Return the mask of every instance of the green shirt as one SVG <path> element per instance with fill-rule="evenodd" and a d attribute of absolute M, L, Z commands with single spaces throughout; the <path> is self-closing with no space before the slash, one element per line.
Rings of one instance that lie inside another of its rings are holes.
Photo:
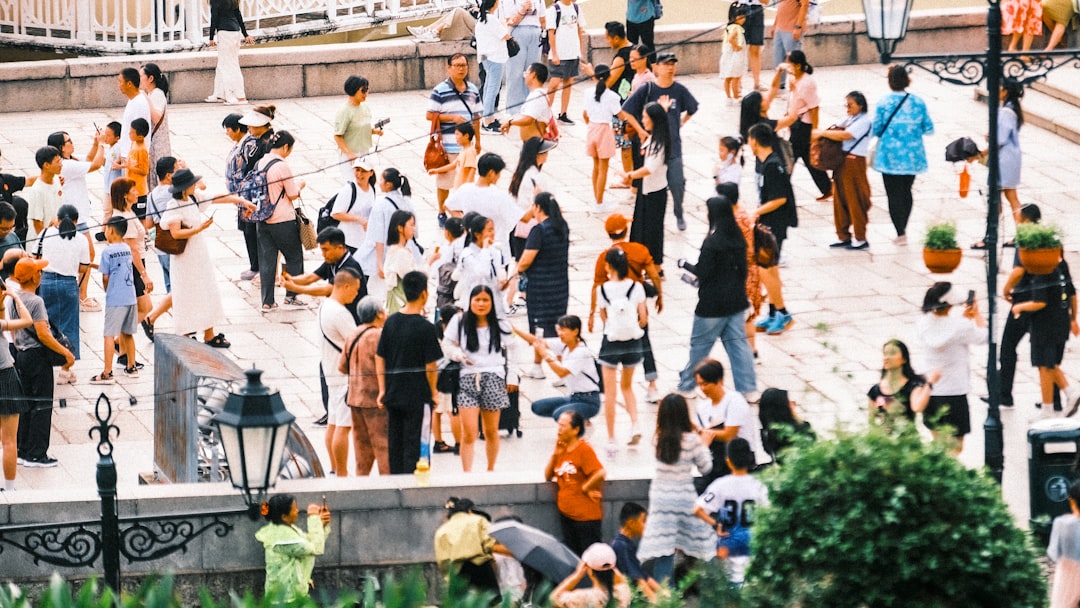
<path fill-rule="evenodd" d="M 343 138 L 348 149 L 355 154 L 366 153 L 372 146 L 372 115 L 369 107 L 364 103 L 357 105 L 346 103 L 337 113 L 334 123 L 334 134 Z"/>

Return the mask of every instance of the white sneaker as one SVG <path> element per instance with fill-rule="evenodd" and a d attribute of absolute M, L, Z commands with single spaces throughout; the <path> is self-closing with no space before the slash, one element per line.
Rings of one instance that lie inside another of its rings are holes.
<path fill-rule="evenodd" d="M 655 387 L 649 386 L 646 391 L 645 397 L 645 401 L 649 403 L 658 403 L 662 398 L 659 392 Z"/>
<path fill-rule="evenodd" d="M 565 387 L 566 383 L 564 378 L 560 377 L 556 377 L 556 379 L 552 381 L 552 386 L 558 388 Z"/>
<path fill-rule="evenodd" d="M 593 209 L 594 213 L 601 215 L 607 215 L 612 213 L 618 209 L 618 203 L 611 199 L 610 199 L 601 204 L 595 204 L 594 202 Z"/>
<path fill-rule="evenodd" d="M 1080 407 L 1080 391 L 1075 387 L 1068 387 L 1063 392 L 1064 401 L 1063 405 L 1064 417 L 1071 417 L 1075 415 Z"/>
<path fill-rule="evenodd" d="M 440 38 L 439 34 L 425 27 L 407 26 L 409 33 L 420 41 L 423 42 L 439 42 Z"/>
<path fill-rule="evenodd" d="M 521 375 L 526 378 L 537 379 L 541 380 L 546 378 L 543 368 L 540 364 L 535 364 L 530 367 L 521 369 Z"/>
<path fill-rule="evenodd" d="M 755 390 L 744 393 L 743 396 L 748 404 L 757 404 L 760 400 L 762 394 L 758 391 Z"/>
<path fill-rule="evenodd" d="M 637 423 L 632 426 L 631 438 L 628 442 L 627 446 L 636 446 L 640 441 L 642 437 L 642 433 Z"/>

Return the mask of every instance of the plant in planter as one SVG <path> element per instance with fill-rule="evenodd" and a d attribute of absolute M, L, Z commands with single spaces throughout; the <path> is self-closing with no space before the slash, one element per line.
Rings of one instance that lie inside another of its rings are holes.
<path fill-rule="evenodd" d="M 962 260 L 962 252 L 957 245 L 956 236 L 956 225 L 952 222 L 941 222 L 929 226 L 924 240 L 923 258 L 926 266 L 933 273 L 949 273 L 956 269 Z"/>
<path fill-rule="evenodd" d="M 1048 224 L 1022 223 L 1017 226 L 1015 242 L 1018 248 L 1020 261 L 1026 272 L 1033 274 L 1049 274 L 1056 268 L 1061 259 L 1062 244 L 1060 231 L 1056 226 Z"/>

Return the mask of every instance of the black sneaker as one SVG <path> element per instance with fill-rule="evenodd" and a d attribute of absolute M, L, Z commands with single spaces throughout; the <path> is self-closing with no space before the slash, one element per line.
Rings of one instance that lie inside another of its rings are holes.
<path fill-rule="evenodd" d="M 317 426 L 327 426 L 328 422 L 328 416 L 329 415 L 325 414 L 313 423 Z"/>
<path fill-rule="evenodd" d="M 572 126 L 576 123 L 568 117 L 566 113 L 562 113 L 557 116 L 557 121 L 562 124 Z"/>
<path fill-rule="evenodd" d="M 484 125 L 480 128 L 482 132 L 488 135 L 501 135 L 501 126 L 498 120 L 496 120 L 491 123 L 487 125 Z"/>
<path fill-rule="evenodd" d="M 440 229 L 443 229 L 448 218 L 447 213 L 438 213 L 437 219 L 438 225 Z"/>
<path fill-rule="evenodd" d="M 59 466 L 57 460 L 46 455 L 42 457 L 25 459 L 25 463 L 24 466 L 28 468 L 51 468 Z"/>

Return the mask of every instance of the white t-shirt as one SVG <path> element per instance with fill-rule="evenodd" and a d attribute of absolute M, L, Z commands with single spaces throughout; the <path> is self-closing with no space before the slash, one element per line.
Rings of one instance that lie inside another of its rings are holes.
<path fill-rule="evenodd" d="M 356 259 L 360 264 L 366 276 L 378 276 L 378 268 L 376 250 L 376 244 L 381 243 L 385 245 L 388 232 L 390 219 L 395 211 L 400 210 L 415 212 L 410 198 L 391 193 L 393 198 L 386 194 L 382 194 L 376 198 L 369 216 L 368 228 L 365 233 L 363 241 L 356 254 Z M 414 251 L 415 258 L 419 261 L 421 257 L 419 251 Z M 387 253 L 388 248 L 384 248 L 384 264 Z M 414 247 L 413 242 L 409 243 L 410 248 Z"/>
<path fill-rule="evenodd" d="M 667 187 L 666 166 L 663 149 L 659 149 L 655 153 L 647 151 L 651 142 L 649 138 L 642 145 L 644 167 L 648 169 L 650 173 L 642 178 L 642 191 L 647 194 L 657 192 Z"/>
<path fill-rule="evenodd" d="M 126 158 L 130 150 L 131 145 L 130 132 L 131 123 L 137 118 L 141 118 L 145 119 L 148 125 L 152 125 L 149 103 L 147 97 L 140 92 L 126 103 L 121 122 L 121 131 L 119 140 L 116 146 L 120 149 L 120 154 Z M 149 131 L 145 138 L 145 145 L 149 150 L 151 143 L 151 135 Z"/>
<path fill-rule="evenodd" d="M 486 21 L 477 20 L 475 27 L 476 51 L 479 59 L 504 64 L 509 58 L 508 49 L 504 39 L 509 33 L 505 22 L 498 16 L 497 12 L 487 14 Z"/>
<path fill-rule="evenodd" d="M 988 338 L 986 330 L 977 327 L 973 321 L 962 316 L 962 312 L 956 312 L 947 316 L 939 316 L 931 314 L 924 314 L 916 321 L 916 333 L 922 345 L 922 360 L 924 373 L 933 370 L 941 370 L 940 379 L 934 383 L 931 395 L 936 396 L 951 396 L 966 395 L 970 390 L 970 358 L 969 345 L 986 343 Z"/>
<path fill-rule="evenodd" d="M 583 35 L 586 27 L 584 16 L 574 3 L 566 4 L 562 3 L 557 0 L 557 4 L 562 4 L 556 9 L 555 3 L 547 9 L 546 24 L 548 30 L 555 29 L 555 45 L 553 49 L 560 60 L 570 60 L 579 59 L 581 55 L 581 42 L 580 35 Z"/>
<path fill-rule="evenodd" d="M 338 193 L 331 211 L 331 215 L 342 213 L 348 213 L 366 218 L 370 217 L 375 198 L 375 191 L 373 187 L 369 187 L 367 191 L 363 190 L 354 181 L 344 185 Z M 359 248 L 363 242 L 365 234 L 365 230 L 359 222 L 353 221 L 340 221 L 338 226 L 345 235 L 346 243 L 349 247 Z M 355 201 L 352 200 L 355 192 Z"/>
<path fill-rule="evenodd" d="M 540 123 L 545 125 L 551 120 L 552 116 L 551 107 L 547 100 L 547 96 L 542 87 L 530 91 L 521 107 L 521 115 L 530 117 Z"/>
<path fill-rule="evenodd" d="M 321 335 L 319 336 L 321 361 L 324 374 L 329 385 L 339 385 L 347 382 L 347 376 L 338 371 L 338 361 L 341 353 L 339 349 L 344 348 L 348 339 L 354 332 L 356 325 L 353 317 L 347 308 L 332 298 L 325 298 L 319 310 L 318 318 Z"/>
<path fill-rule="evenodd" d="M 400 245 L 390 245 L 387 249 L 384 261 L 383 270 L 386 282 L 389 287 L 393 287 L 402 278 L 408 273 L 419 269 L 413 254 L 407 246 Z"/>
<path fill-rule="evenodd" d="M 765 485 L 758 479 L 750 475 L 726 475 L 711 482 L 704 492 L 697 500 L 697 504 L 710 514 L 719 513 L 718 521 L 727 529 L 735 526 L 750 527 L 754 521 L 753 517 L 755 508 L 769 506 L 768 491 Z"/>
<path fill-rule="evenodd" d="M 706 398 L 700 400 L 696 408 L 696 422 L 702 429 L 710 429 L 723 423 L 726 429 L 737 425 L 739 429 L 736 436 L 747 440 L 751 446 L 755 446 L 754 433 L 754 427 L 751 410 L 744 397 L 736 391 L 725 391 L 725 395 L 718 404 L 713 404 L 711 400 Z"/>
<path fill-rule="evenodd" d="M 495 244 L 502 247 L 507 243 L 510 234 L 524 213 L 507 191 L 495 186 L 481 187 L 473 183 L 463 185 L 446 199 L 446 208 L 453 211 L 459 211 L 463 214 L 475 212 L 493 221 L 495 232 Z"/>
<path fill-rule="evenodd" d="M 575 349 L 571 351 L 564 344 L 557 354 L 560 358 L 560 364 L 569 370 L 570 374 L 564 378 L 566 387 L 570 393 L 587 393 L 599 391 L 599 378 L 595 359 L 585 344 L 579 343 Z"/>
<path fill-rule="evenodd" d="M 75 206 L 79 213 L 79 223 L 90 223 L 90 199 L 86 179 L 92 165 L 92 162 L 70 159 L 63 159 L 60 176 L 64 179 L 65 203 Z"/>
<path fill-rule="evenodd" d="M 463 314 L 459 313 L 454 316 L 447 325 L 443 345 L 446 356 L 463 363 L 462 372 L 470 374 L 486 372 L 495 374 L 506 379 L 511 384 L 515 384 L 518 380 L 516 371 L 510 370 L 502 349 L 493 351 L 489 349 L 490 341 L 490 327 L 477 327 L 477 337 L 478 351 L 466 351 L 467 338 L 460 324 Z M 508 351 L 507 356 L 512 357 L 510 350 L 516 341 L 508 324 L 500 320 L 500 345 Z M 509 371 L 510 378 L 506 378 Z"/>
<path fill-rule="evenodd" d="M 63 189 L 60 183 L 59 176 L 54 176 L 52 184 L 48 184 L 42 179 L 37 179 L 32 186 L 24 191 L 24 197 L 28 205 L 27 217 L 29 226 L 27 236 L 26 251 L 32 251 L 36 244 L 29 243 L 38 236 L 33 220 L 41 221 L 46 226 L 56 218 L 58 209 L 66 202 L 63 196 Z"/>
<path fill-rule="evenodd" d="M 47 227 L 43 233 L 44 237 L 42 244 L 42 258 L 50 262 L 44 271 L 71 277 L 77 277 L 80 264 L 90 264 L 89 243 L 83 234 L 76 233 L 72 239 L 61 238 L 57 227 Z"/>
<path fill-rule="evenodd" d="M 595 91 L 591 90 L 586 94 L 585 99 L 584 109 L 589 118 L 590 124 L 594 123 L 601 124 L 610 124 L 612 120 L 621 110 L 621 101 L 617 93 L 609 89 L 605 89 L 598 102 L 595 97 Z"/>

